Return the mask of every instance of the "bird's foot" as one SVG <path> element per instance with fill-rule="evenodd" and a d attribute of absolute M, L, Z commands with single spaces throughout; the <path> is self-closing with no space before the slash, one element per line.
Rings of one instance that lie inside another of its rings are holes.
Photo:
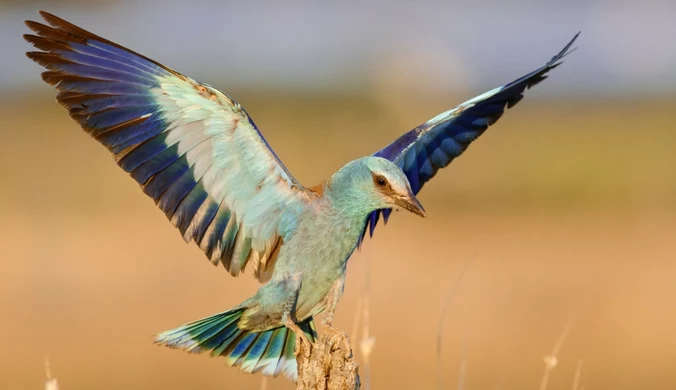
<path fill-rule="evenodd" d="M 326 337 L 329 339 L 330 345 L 335 346 L 341 345 L 347 357 L 351 355 L 352 351 L 348 336 L 345 332 L 328 324 L 324 324 L 325 328 Z"/>
<path fill-rule="evenodd" d="M 294 356 L 298 357 L 301 353 L 307 358 L 310 356 L 312 348 L 312 343 L 307 336 L 303 331 L 299 329 L 295 334 L 296 334 L 294 353 Z"/>
<path fill-rule="evenodd" d="M 329 310 L 324 316 L 324 318 L 322 320 L 322 325 L 327 328 L 332 328 L 333 330 L 337 330 L 336 329 L 332 327 L 332 325 L 334 314 L 333 310 Z"/>
<path fill-rule="evenodd" d="M 297 356 L 301 352 L 301 343 L 305 343 L 305 348 L 302 348 L 308 357 L 309 355 L 312 344 L 308 337 L 298 325 L 293 321 L 288 313 L 284 313 L 282 317 L 282 324 L 295 333 L 295 340 L 294 355 Z"/>

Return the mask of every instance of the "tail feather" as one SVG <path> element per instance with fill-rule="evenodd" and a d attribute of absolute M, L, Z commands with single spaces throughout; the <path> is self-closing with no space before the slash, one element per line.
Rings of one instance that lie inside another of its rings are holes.
<path fill-rule="evenodd" d="M 243 372 L 252 373 L 260 372 L 267 376 L 276 376 L 282 373 L 293 380 L 297 380 L 297 366 L 294 354 L 296 334 L 285 326 L 261 332 L 253 332 L 239 328 L 238 323 L 246 308 L 238 308 L 233 310 L 217 314 L 158 334 L 156 338 L 156 343 L 173 348 L 181 349 L 194 353 L 199 353 L 209 351 L 212 357 L 225 356 L 227 365 L 237 367 Z M 317 334 L 312 318 L 309 318 L 298 325 L 308 337 L 312 341 L 316 340 Z"/>
<path fill-rule="evenodd" d="M 189 350 L 198 353 L 205 349 L 213 349 L 217 347 L 225 340 L 238 331 L 236 322 L 238 318 L 234 316 L 224 319 L 223 321 L 213 320 L 205 324 L 195 326 L 193 329 L 188 329 L 183 336 L 193 342 L 193 343 L 193 347 Z M 194 342 L 194 341 L 199 340 L 202 342 Z"/>
<path fill-rule="evenodd" d="M 241 366 L 241 370 L 245 372 L 253 372 L 257 364 L 259 363 L 269 344 L 273 334 L 273 332 L 262 332 L 257 338 L 247 353 Z"/>
<path fill-rule="evenodd" d="M 287 334 L 286 340 L 282 356 L 277 366 L 277 371 L 282 372 L 289 377 L 297 378 L 297 364 L 295 358 L 294 352 L 295 348 L 295 333 L 289 330 Z"/>
<path fill-rule="evenodd" d="M 265 352 L 253 369 L 253 372 L 261 371 L 265 376 L 272 376 L 281 371 L 277 369 L 281 360 L 283 359 L 285 346 L 287 341 L 287 334 L 289 333 L 289 329 L 285 327 L 276 329 L 272 332 L 272 336 Z M 282 359 L 277 358 L 282 355 Z"/>
<path fill-rule="evenodd" d="M 251 346 L 257 339 L 259 335 L 258 333 L 243 332 L 240 338 L 235 342 L 233 342 L 234 347 L 230 352 L 227 357 L 227 361 L 228 365 L 233 366 L 240 366 L 242 362 L 244 356 L 248 351 Z"/>

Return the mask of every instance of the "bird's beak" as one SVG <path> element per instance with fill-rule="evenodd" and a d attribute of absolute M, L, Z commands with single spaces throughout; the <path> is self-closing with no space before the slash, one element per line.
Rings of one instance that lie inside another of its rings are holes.
<path fill-rule="evenodd" d="M 416 197 L 410 193 L 406 196 L 395 197 L 394 202 L 397 206 L 401 207 L 417 215 L 422 217 L 426 217 L 426 213 L 423 207 Z"/>

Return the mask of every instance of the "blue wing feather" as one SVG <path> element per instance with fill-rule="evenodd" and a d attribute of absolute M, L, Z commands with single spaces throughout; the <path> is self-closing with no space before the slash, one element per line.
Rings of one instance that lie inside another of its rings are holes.
<path fill-rule="evenodd" d="M 251 260 L 258 280 L 264 281 L 272 276 L 270 269 L 274 264 L 275 249 L 284 242 L 284 235 L 293 232 L 298 215 L 314 195 L 295 180 L 270 148 L 254 123 L 241 106 L 219 91 L 205 84 L 201 84 L 154 61 L 45 12 L 40 12 L 49 25 L 29 21 L 25 23 L 37 34 L 23 36 L 39 50 L 27 53 L 28 57 L 47 69 L 42 75 L 43 79 L 58 89 L 57 99 L 81 127 L 114 154 L 118 165 L 132 176 L 180 231 L 186 241 L 194 240 L 214 264 L 222 264 L 234 275 L 240 274 Z"/>
<path fill-rule="evenodd" d="M 220 204 L 213 202 L 207 202 L 202 204 L 202 205 L 198 211 L 199 214 L 202 209 L 204 210 L 200 213 L 204 216 L 198 219 L 193 219 L 190 224 L 186 232 L 183 232 L 184 236 L 189 229 L 193 227 L 192 231 L 192 235 L 196 242 L 204 242 L 203 238 L 207 230 L 211 224 L 218 212 Z"/>
<path fill-rule="evenodd" d="M 192 220 L 191 216 L 196 215 L 202 205 L 208 198 L 208 192 L 201 183 L 200 180 L 194 187 L 181 201 L 175 212 L 176 220 L 173 221 L 175 225 L 179 230 L 184 237 Z"/>
<path fill-rule="evenodd" d="M 107 146 L 108 149 L 118 157 L 118 160 L 128 154 L 120 155 L 123 151 L 132 146 L 138 146 L 135 150 L 139 149 L 140 146 L 149 146 L 147 141 L 153 138 L 159 138 L 158 136 L 166 130 L 166 122 L 161 118 L 147 118 L 134 122 L 130 122 L 122 126 L 105 131 L 95 136 L 97 140 Z M 162 140 L 166 143 L 166 140 L 163 136 Z M 133 126 L 133 131 L 128 130 Z M 164 149 L 159 149 L 158 153 Z M 144 160 L 140 163 L 147 161 L 148 160 Z M 128 172 L 131 171 L 124 169 Z"/>
<path fill-rule="evenodd" d="M 128 95 L 124 96 L 110 95 L 93 95 L 91 99 L 86 99 L 72 103 L 66 103 L 68 109 L 75 109 L 79 107 L 92 112 L 97 112 L 108 109 L 117 109 L 131 107 L 158 107 L 153 103 L 152 103 L 147 95 Z M 66 99 L 62 99 L 63 103 L 67 101 Z"/>
<path fill-rule="evenodd" d="M 445 167 L 458 156 L 491 125 L 502 116 L 506 108 L 511 108 L 523 98 L 525 90 L 544 80 L 548 72 L 561 64 L 560 60 L 572 51 L 571 47 L 579 35 L 578 32 L 567 45 L 544 66 L 504 86 L 492 90 L 466 102 L 451 110 L 443 113 L 403 135 L 382 150 L 373 155 L 388 159 L 396 163 L 407 176 L 414 194 L 418 193 L 427 181 L 434 177 L 438 170 Z M 390 216 L 391 209 L 374 211 L 367 219 L 372 235 L 380 213 Z"/>

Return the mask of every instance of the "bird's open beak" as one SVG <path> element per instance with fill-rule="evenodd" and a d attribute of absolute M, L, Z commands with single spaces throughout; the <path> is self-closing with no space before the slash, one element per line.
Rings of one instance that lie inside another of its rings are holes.
<path fill-rule="evenodd" d="M 426 213 L 423 207 L 416 197 L 412 193 L 407 196 L 395 197 L 394 201 L 396 205 L 413 213 L 417 215 L 422 217 L 426 217 Z"/>

